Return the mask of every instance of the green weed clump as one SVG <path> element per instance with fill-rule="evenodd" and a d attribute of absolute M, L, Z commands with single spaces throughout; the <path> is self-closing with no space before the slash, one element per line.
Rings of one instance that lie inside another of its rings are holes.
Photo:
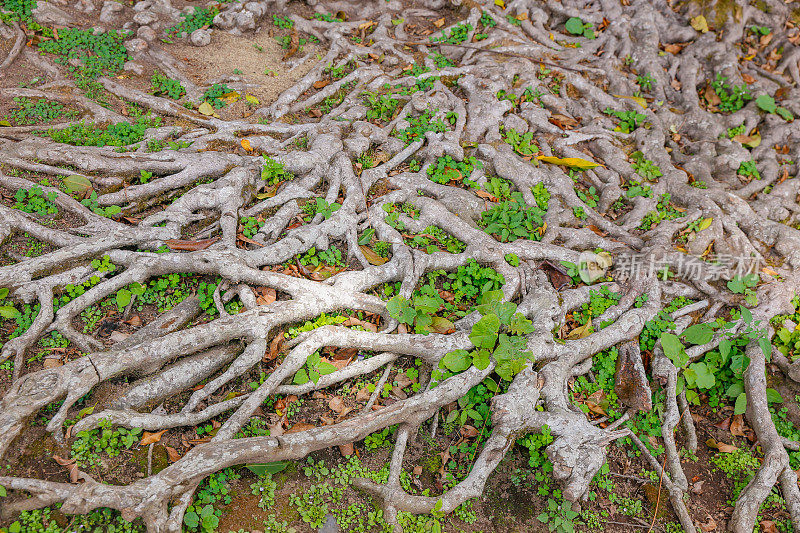
<path fill-rule="evenodd" d="M 195 7 L 191 14 L 180 13 L 184 20 L 166 30 L 166 34 L 170 38 L 180 37 L 183 33 L 190 34 L 196 30 L 212 25 L 214 17 L 219 13 L 219 9 L 215 7 L 211 8 Z"/>
<path fill-rule="evenodd" d="M 71 28 L 59 30 L 58 40 L 51 40 L 41 41 L 38 45 L 40 51 L 57 55 L 55 62 L 62 64 L 69 64 L 70 60 L 77 59 L 83 64 L 81 67 L 69 66 L 69 70 L 77 77 L 84 81 L 93 80 L 102 75 L 112 75 L 122 70 L 125 62 L 129 59 L 123 41 L 131 35 L 129 33 L 112 30 L 95 35 L 93 29 L 86 30 Z"/>
<path fill-rule="evenodd" d="M 82 121 L 62 129 L 49 129 L 44 133 L 55 142 L 79 146 L 115 146 L 119 147 L 126 146 L 142 141 L 148 128 L 157 127 L 162 123 L 160 117 L 139 116 L 133 124 L 125 121 L 108 125 L 104 127 Z"/>
<path fill-rule="evenodd" d="M 155 95 L 162 95 L 177 100 L 187 93 L 180 81 L 170 78 L 163 74 L 159 73 L 154 73 L 151 79 L 151 92 Z"/>

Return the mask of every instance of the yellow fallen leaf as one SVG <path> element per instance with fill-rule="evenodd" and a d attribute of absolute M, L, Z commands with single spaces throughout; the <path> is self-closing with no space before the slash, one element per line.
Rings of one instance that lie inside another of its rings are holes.
<path fill-rule="evenodd" d="M 647 109 L 647 103 L 645 99 L 641 97 L 632 96 L 616 95 L 612 95 L 618 98 L 629 99 L 633 101 L 639 105 L 644 109 Z"/>
<path fill-rule="evenodd" d="M 245 97 L 246 101 L 251 104 L 256 105 L 260 104 L 259 99 L 252 95 L 248 94 Z"/>
<path fill-rule="evenodd" d="M 581 326 L 577 327 L 572 330 L 567 334 L 566 339 L 571 340 L 579 339 L 584 338 L 588 336 L 592 333 L 592 328 L 591 317 L 587 322 L 587 323 Z"/>
<path fill-rule="evenodd" d="M 445 21 L 445 18 L 443 17 L 433 22 L 434 26 L 438 28 L 440 28 L 444 25 Z"/>
<path fill-rule="evenodd" d="M 208 101 L 204 102 L 198 107 L 198 111 L 202 114 L 207 116 L 211 116 L 216 115 L 215 109 L 213 107 Z"/>
<path fill-rule="evenodd" d="M 700 223 L 697 230 L 698 232 L 707 229 L 711 224 L 713 220 L 713 217 L 707 217 L 709 218 L 704 218 Z"/>
<path fill-rule="evenodd" d="M 235 91 L 231 91 L 231 92 L 225 94 L 221 96 L 221 100 L 222 99 L 226 100 L 227 103 L 232 103 L 236 101 L 240 98 L 240 94 L 239 93 Z"/>
<path fill-rule="evenodd" d="M 754 148 L 760 145 L 762 140 L 760 133 L 756 133 L 751 135 L 737 135 L 732 138 L 733 141 L 739 142 L 745 147 L 750 148 Z"/>
<path fill-rule="evenodd" d="M 764 267 L 760 270 L 763 272 L 771 276 L 778 276 L 778 273 L 772 269 L 768 267 Z"/>
<path fill-rule="evenodd" d="M 379 255 L 373 250 L 369 247 L 361 244 L 360 248 L 365 257 L 370 264 L 378 266 L 385 263 L 389 260 Z"/>
<path fill-rule="evenodd" d="M 705 33 L 709 31 L 709 27 L 706 19 L 703 15 L 699 15 L 691 19 L 690 23 L 691 27 L 700 32 Z"/>
<path fill-rule="evenodd" d="M 505 4 L 504 0 L 494 0 L 494 4 L 499 7 L 503 9 L 505 9 Z"/>
<path fill-rule="evenodd" d="M 241 142 L 241 146 L 247 151 L 253 151 L 253 149 L 248 139 L 242 139 Z"/>
<path fill-rule="evenodd" d="M 593 168 L 599 166 L 605 166 L 594 162 L 579 158 L 561 158 L 550 156 L 539 156 L 536 158 L 542 162 L 566 166 L 583 170 Z"/>

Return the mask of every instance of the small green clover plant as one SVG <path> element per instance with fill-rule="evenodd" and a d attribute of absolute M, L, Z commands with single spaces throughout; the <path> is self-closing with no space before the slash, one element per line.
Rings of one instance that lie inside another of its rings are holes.
<path fill-rule="evenodd" d="M 478 311 L 483 316 L 473 325 L 469 338 L 475 348 L 470 351 L 462 349 L 450 352 L 443 357 L 439 366 L 453 373 L 461 372 L 473 365 L 480 370 L 487 368 L 493 358 L 497 364 L 495 371 L 502 379 L 509 381 L 524 368 L 528 360 L 533 360 L 532 352 L 526 351 L 526 340 L 524 336 L 534 331 L 532 322 L 517 312 L 517 305 L 511 302 L 503 302 L 503 291 L 498 290 L 485 292 L 479 300 Z M 435 371 L 437 381 L 443 374 L 442 370 Z"/>

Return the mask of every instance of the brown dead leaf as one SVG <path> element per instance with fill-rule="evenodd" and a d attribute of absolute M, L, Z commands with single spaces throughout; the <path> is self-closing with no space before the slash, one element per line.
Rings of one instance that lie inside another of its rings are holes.
<path fill-rule="evenodd" d="M 137 327 L 142 325 L 142 321 L 139 315 L 132 315 L 129 319 L 124 321 L 124 323 L 125 323 L 132 326 Z"/>
<path fill-rule="evenodd" d="M 598 390 L 587 398 L 585 403 L 589 410 L 596 414 L 603 416 L 606 416 L 607 414 L 603 407 L 606 402 L 606 398 L 604 390 Z"/>
<path fill-rule="evenodd" d="M 392 393 L 398 398 L 402 400 L 404 400 L 408 398 L 408 396 L 402 388 L 398 386 L 393 386 L 392 389 Z"/>
<path fill-rule="evenodd" d="M 413 470 L 413 474 L 418 477 L 419 476 L 421 475 L 423 471 L 423 467 L 420 465 L 416 465 Z"/>
<path fill-rule="evenodd" d="M 674 55 L 675 55 L 681 52 L 685 45 L 681 44 L 673 43 L 669 44 L 665 44 L 663 47 L 665 51 Z"/>
<path fill-rule="evenodd" d="M 281 346 L 284 340 L 284 335 L 281 329 L 276 335 L 270 343 L 269 348 L 262 358 L 262 361 L 266 362 L 275 359 L 280 351 Z"/>
<path fill-rule="evenodd" d="M 61 466 L 67 469 L 71 483 L 78 483 L 78 467 L 74 458 L 69 460 L 64 459 L 57 455 L 53 455 L 52 458 L 56 462 Z"/>
<path fill-rule="evenodd" d="M 359 247 L 367 261 L 372 265 L 379 266 L 387 262 L 388 258 L 383 257 L 376 253 L 373 249 L 368 246 L 364 245 L 360 245 Z"/>
<path fill-rule="evenodd" d="M 762 533 L 779 533 L 777 528 L 774 521 L 766 520 L 762 520 L 760 523 Z"/>
<path fill-rule="evenodd" d="M 557 291 L 566 286 L 572 284 L 572 278 L 569 276 L 561 265 L 546 260 L 538 267 L 546 273 L 550 282 Z"/>
<path fill-rule="evenodd" d="M 219 240 L 218 236 L 213 238 L 198 240 L 193 240 L 171 239 L 164 241 L 169 248 L 174 251 L 199 251 L 207 248 Z"/>
<path fill-rule="evenodd" d="M 445 18 L 443 17 L 433 22 L 434 26 L 438 27 L 436 28 L 440 28 L 444 25 L 445 21 Z"/>
<path fill-rule="evenodd" d="M 50 369 L 58 367 L 63 365 L 62 359 L 49 357 L 43 360 L 43 369 Z"/>
<path fill-rule="evenodd" d="M 711 85 L 708 85 L 705 90 L 703 95 L 710 106 L 717 106 L 721 103 L 721 99 L 716 93 Z"/>
<path fill-rule="evenodd" d="M 359 389 L 357 393 L 355 398 L 357 402 L 364 402 L 368 401 L 372 394 L 368 391 L 367 387 L 361 387 L 363 388 Z"/>
<path fill-rule="evenodd" d="M 571 117 L 565 115 L 559 114 L 554 114 L 548 118 L 548 121 L 563 130 L 569 130 L 573 129 L 579 125 L 579 121 Z"/>
<path fill-rule="evenodd" d="M 715 520 L 709 515 L 707 515 L 708 520 L 704 523 L 700 523 L 701 530 L 708 533 L 717 529 L 717 524 Z"/>
<path fill-rule="evenodd" d="M 320 415 L 320 420 L 322 421 L 323 425 L 333 425 L 335 422 L 334 418 L 328 416 L 322 415 Z"/>
<path fill-rule="evenodd" d="M 173 463 L 177 461 L 182 457 L 180 453 L 174 448 L 169 446 L 165 446 L 165 448 L 168 454 L 169 462 Z"/>
<path fill-rule="evenodd" d="M 321 89 L 325 87 L 331 83 L 330 80 L 319 80 L 313 83 L 313 87 L 316 89 Z"/>
<path fill-rule="evenodd" d="M 295 54 L 298 50 L 299 46 L 299 36 L 296 27 L 292 29 L 289 49 L 283 57 L 284 61 Z"/>
<path fill-rule="evenodd" d="M 739 414 L 733 416 L 730 425 L 730 431 L 732 435 L 737 436 L 746 436 L 745 429 L 745 425 L 743 419 L 743 415 Z"/>
<path fill-rule="evenodd" d="M 341 445 L 338 446 L 340 452 L 344 457 L 348 457 L 354 454 L 354 447 L 352 442 L 349 443 Z"/>
<path fill-rule="evenodd" d="M 587 227 L 593 232 L 598 235 L 602 237 L 605 237 L 609 234 L 596 226 L 590 223 Z"/>
<path fill-rule="evenodd" d="M 756 80 L 755 78 L 746 73 L 741 73 L 742 78 L 745 83 L 750 84 L 754 83 Z"/>
<path fill-rule="evenodd" d="M 718 423 L 714 424 L 714 427 L 727 431 L 729 430 L 731 422 L 731 417 L 727 417 Z"/>
<path fill-rule="evenodd" d="M 288 434 L 306 431 L 314 428 L 314 425 L 302 422 L 298 422 L 288 429 L 285 433 Z"/>
<path fill-rule="evenodd" d="M 497 202 L 500 200 L 491 194 L 483 190 L 476 190 L 475 193 L 478 197 L 488 200 L 492 202 Z"/>
<path fill-rule="evenodd" d="M 166 429 L 161 431 L 153 433 L 145 431 L 141 440 L 139 444 L 141 446 L 145 446 L 150 444 L 155 443 L 160 441 L 161 437 L 167 430 Z"/>
<path fill-rule="evenodd" d="M 271 304 L 275 302 L 277 297 L 277 293 L 275 289 L 271 288 L 262 287 L 256 291 L 258 295 L 255 302 L 259 305 L 267 305 Z"/>
<path fill-rule="evenodd" d="M 707 446 L 717 449 L 721 452 L 726 453 L 732 453 L 738 449 L 737 447 L 726 443 L 718 442 L 713 439 L 708 439 L 706 442 Z"/>
<path fill-rule="evenodd" d="M 474 427 L 470 425 L 465 425 L 461 427 L 461 435 L 465 438 L 471 438 L 479 436 L 479 431 Z"/>
<path fill-rule="evenodd" d="M 340 415 L 345 408 L 344 400 L 339 396 L 335 396 L 331 398 L 328 404 L 329 408 L 333 411 Z"/>

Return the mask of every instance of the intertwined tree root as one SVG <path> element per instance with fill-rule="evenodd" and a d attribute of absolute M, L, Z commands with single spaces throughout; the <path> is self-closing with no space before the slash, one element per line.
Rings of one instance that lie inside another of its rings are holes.
<path fill-rule="evenodd" d="M 115 153 L 111 148 L 79 147 L 50 143 L 22 128 L 0 129 L 0 157 L 7 167 L 58 176 L 65 164 L 94 183 L 100 206 L 121 205 L 126 216 L 148 212 L 136 226 L 99 216 L 56 188 L 58 208 L 83 219 L 84 225 L 64 231 L 43 225 L 37 217 L 0 205 L 0 239 L 23 232 L 50 245 L 54 251 L 0 267 L 0 282 L 18 302 L 39 303 L 42 309 L 27 332 L 3 345 L 0 360 L 14 360 L 14 381 L 0 401 L 0 456 L 4 455 L 32 418 L 49 403 L 64 401 L 46 427 L 58 440 L 74 403 L 102 382 L 125 376 L 142 378 L 113 403 L 81 420 L 72 432 L 96 428 L 100 420 L 151 431 L 196 424 L 230 412 L 211 442 L 197 446 L 161 472 L 124 486 L 103 485 L 83 473 L 80 485 L 0 475 L 0 486 L 34 497 L 3 502 L 3 514 L 62 502 L 65 513 L 84 513 L 102 506 L 120 510 L 126 519 L 141 517 L 152 532 L 178 532 L 193 492 L 204 477 L 231 465 L 300 459 L 316 450 L 357 441 L 388 426 L 400 425 L 387 485 L 358 480 L 358 486 L 382 499 L 391 521 L 397 511 L 428 513 L 441 498 L 443 513 L 476 496 L 516 439 L 547 424 L 556 440 L 546 449 L 567 500 L 583 499 L 611 441 L 631 435 L 655 470 L 663 468 L 627 428 L 594 426 L 567 396 L 566 380 L 589 371 L 593 354 L 616 345 L 628 345 L 630 361 L 642 363 L 635 340 L 645 324 L 676 294 L 703 300 L 710 319 L 733 300 L 715 287 L 710 273 L 668 281 L 650 275 L 616 284 L 625 297 L 605 315 L 613 324 L 585 338 L 558 343 L 551 333 L 568 313 L 588 300 L 588 287 L 557 291 L 538 267 L 543 260 L 577 262 L 581 251 L 603 248 L 613 256 L 642 252 L 676 265 L 684 254 L 673 247 L 673 238 L 693 220 L 710 217 L 712 225 L 689 244 L 689 253 L 699 255 L 713 243 L 715 252 L 771 261 L 774 275 L 762 274 L 761 303 L 752 313 L 763 322 L 786 309 L 799 284 L 798 179 L 782 180 L 775 145 L 788 145 L 787 159 L 800 161 L 797 125 L 760 112 L 753 101 L 734 114 L 709 113 L 697 95 L 718 72 L 737 84 L 748 75 L 752 93 L 786 91 L 783 104 L 799 116 L 798 49 L 788 38 L 789 5 L 769 0 L 769 15 L 749 5 L 737 9 L 713 32 L 698 34 L 687 22 L 700 11 L 692 4 L 675 11 L 666 2 L 568 1 L 546 3 L 515 0 L 505 6 L 460 7 L 474 30 L 483 10 L 497 22 L 484 40 L 462 46 L 420 44 L 409 37 L 405 21 L 446 5 L 443 0 L 393 13 L 375 13 L 371 37 L 358 45 L 344 36 L 364 23 L 358 2 L 308 2 L 324 12 L 349 11 L 348 22 L 311 21 L 290 14 L 300 30 L 319 37 L 330 49 L 316 66 L 274 102 L 255 111 L 262 123 L 204 116 L 110 79 L 100 79 L 106 90 L 163 116 L 180 119 L 180 139 L 194 143 L 180 151 Z M 368 292 L 384 283 L 402 281 L 401 294 L 408 298 L 427 271 L 454 269 L 472 259 L 496 269 L 506 280 L 503 291 L 536 326 L 527 344 L 535 359 L 492 404 L 492 431 L 467 477 L 440 497 L 410 496 L 398 483 L 406 445 L 422 425 L 492 372 L 473 368 L 390 406 L 352 416 L 336 424 L 276 437 L 233 438 L 270 395 L 308 393 L 375 371 L 403 357 L 418 357 L 434 369 L 447 351 L 472 347 L 467 335 L 477 316 L 464 317 L 451 335 L 398 333 L 384 301 Z M 229 290 L 215 297 L 221 317 L 186 329 L 200 311 L 197 299 L 190 298 L 131 337 L 107 348 L 72 325 L 82 311 L 130 284 L 174 272 L 221 276 Z M 532 187 L 542 182 L 551 194 L 542 241 L 499 242 L 476 225 L 487 202 L 465 189 L 431 182 L 424 170 L 443 153 L 462 160 L 468 142 L 485 167 L 471 178 L 495 175 L 509 179 L 533 206 Z M 800 491 L 767 408 L 764 355 L 753 342 L 746 376 L 747 416 L 766 454 L 763 466 L 738 499 L 731 524 L 733 531 L 752 532 L 758 508 L 774 485 L 779 483 L 795 528 L 800 531 Z M 344 308 L 381 315 L 382 331 L 370 332 L 329 325 L 300 336 L 263 384 L 249 394 L 213 403 L 212 394 L 257 365 L 280 327 Z M 684 503 L 687 486 L 672 432 L 679 423 L 694 432 L 685 398 L 675 394 L 676 369 L 657 349 L 652 374 L 664 381 L 668 395 L 663 434 L 667 452 L 662 483 L 686 532 L 697 531 Z M 532 132 L 543 156 L 588 158 L 603 164 L 584 175 L 601 195 L 595 208 L 576 195 L 572 178 L 558 166 L 532 165 L 502 142 L 500 127 Z M 412 233 L 435 225 L 467 244 L 463 253 L 423 253 L 404 244 L 403 235 L 384 221 L 384 204 L 405 201 L 420 209 L 420 219 L 399 218 Z M 267 270 L 315 247 L 323 251 L 334 243 L 345 244 L 349 261 L 360 266 L 318 282 Z M 633 198 L 633 209 L 613 221 L 603 214 L 624 191 L 619 184 L 632 173 L 623 148 L 641 151 L 663 171 L 650 196 Z M 350 347 L 379 353 L 306 385 L 289 384 L 308 356 L 323 347 Z M 366 122 L 361 94 L 389 83 L 411 86 L 419 79 L 435 79 L 430 89 L 404 98 L 400 112 L 387 123 Z M 51 330 L 59 332 L 87 354 L 56 368 L 27 372 L 25 352 Z M 750 24 L 770 25 L 776 34 L 764 54 L 783 46 L 783 59 L 773 71 L 738 61 L 736 44 Z M 272 156 L 298 177 L 267 199 L 256 198 L 268 185 L 259 177 L 263 158 L 226 149 L 246 137 L 255 152 Z M 456 112 L 451 131 L 432 133 L 407 145 L 389 134 L 425 109 L 435 110 L 435 119 Z M 11 96 L 71 96 L 98 121 L 124 119 L 80 95 L 68 79 L 58 76 L 48 87 L 9 91 Z M 53 299 L 65 285 L 81 283 L 96 273 L 89 261 L 107 254 L 119 270 L 53 313 Z M 213 245 L 201 251 L 153 253 L 196 221 L 214 219 L 198 237 L 220 237 Z M 299 210 L 296 200 L 316 197 L 342 204 L 327 220 L 318 214 L 310 223 L 286 230 Z M 369 227 L 393 247 L 390 261 L 372 266 L 358 245 L 358 233 Z M 635 93 L 634 77 L 619 67 L 628 54 L 631 68 L 656 78 L 647 110 L 616 96 Z M 667 191 L 686 216 L 641 231 L 636 228 Z M 143 403 L 185 390 L 209 379 L 178 412 L 139 412 Z M 237 246 L 239 217 L 275 212 L 254 238 L 262 246 L 248 250 Z M 612 21 L 594 40 L 583 40 L 578 48 L 563 45 L 575 40 L 560 29 L 571 15 L 597 26 Z M 650 127 L 622 134 L 602 111 L 609 107 L 643 112 Z M 315 122 L 282 121 L 341 91 L 343 102 Z M 761 144 L 749 151 L 721 134 L 742 123 L 761 132 Z M 352 62 L 357 66 L 350 74 L 307 96 L 327 66 Z M 497 100 L 497 92 L 542 88 L 541 105 Z M 356 174 L 353 161 L 370 148 L 390 155 L 387 161 Z M 755 159 L 763 178 L 742 185 L 736 173 L 740 161 Z M 249 287 L 271 287 L 286 298 L 258 306 Z M 555 95 L 538 75 L 541 66 L 554 69 L 566 89 Z M 238 293 L 247 310 L 228 316 L 221 301 Z M 32 186 L 29 180 L 0 173 L 0 185 L 11 190 Z M 415 77 L 401 67 L 421 56 L 431 71 Z M 157 49 L 139 56 L 178 76 Z M 549 120 L 555 115 L 580 118 L 578 126 L 564 130 Z M 445 54 L 456 66 L 437 69 L 429 52 Z M 158 177 L 145 184 L 128 184 L 142 169 Z M 399 166 L 412 157 L 424 164 L 418 173 Z M 307 150 L 288 150 L 295 140 L 308 136 Z M 686 44 L 678 53 L 659 51 L 664 44 Z M 147 139 L 165 138 L 165 128 L 148 130 Z M 779 362 L 792 380 L 797 370 L 779 357 Z M 268 10 L 285 10 L 284 2 L 263 2 Z M 573 207 L 583 209 L 587 223 L 575 219 Z M 505 261 L 507 253 L 520 257 L 517 268 Z M 689 176 L 708 185 L 703 189 L 689 186 Z M 632 305 L 641 294 L 650 295 L 645 306 Z M 636 385 L 650 393 L 643 371 Z M 34 58 L 57 74 L 44 56 Z M 371 193 L 379 182 L 386 194 Z M 525 14 L 517 25 L 506 19 Z M 458 77 L 457 87 L 442 81 Z"/>

